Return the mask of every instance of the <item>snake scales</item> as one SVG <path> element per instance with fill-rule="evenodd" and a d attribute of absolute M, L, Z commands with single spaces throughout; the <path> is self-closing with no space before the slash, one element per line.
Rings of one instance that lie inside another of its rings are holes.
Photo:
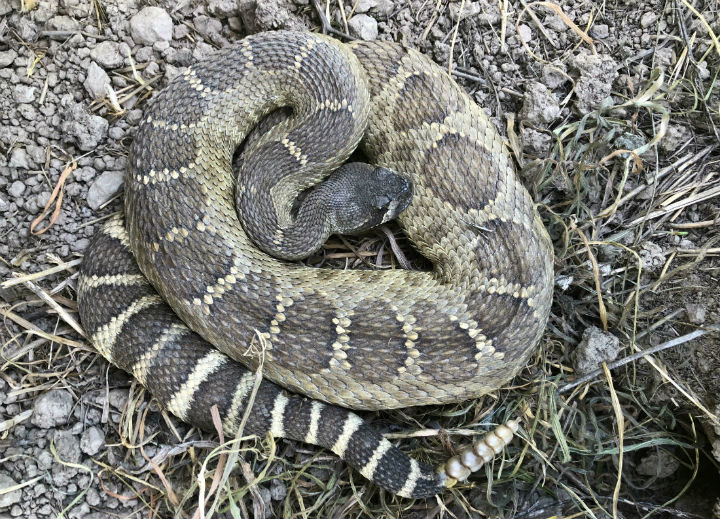
<path fill-rule="evenodd" d="M 459 401 L 494 390 L 513 376 L 536 345 L 547 321 L 552 295 L 552 247 L 530 197 L 516 177 L 500 137 L 484 113 L 437 65 L 413 50 L 385 42 L 345 44 L 310 33 L 276 32 L 251 36 L 216 53 L 212 58 L 189 68 L 154 98 L 137 131 L 125 180 L 125 220 L 113 218 L 98 235 L 85 256 L 77 293 L 81 317 L 95 347 L 110 361 L 133 374 L 176 416 L 211 430 L 210 407 L 217 404 L 227 433 L 235 433 L 262 354 L 264 381 L 254 403 L 245 432 L 294 438 L 330 448 L 375 482 L 400 496 L 423 497 L 437 493 L 458 471 L 436 471 L 407 457 L 351 412 L 331 404 L 358 409 L 381 409 Z M 293 223 L 292 198 L 344 162 L 359 142 L 371 162 L 396 172 L 413 182 L 413 201 L 398 219 L 414 246 L 434 264 L 433 272 L 314 269 L 274 258 L 254 246 L 237 217 L 235 202 L 275 223 L 270 246 L 287 243 Z M 290 106 L 291 115 L 245 148 L 240 182 L 231 173 L 232 154 L 258 122 L 277 108 Z M 310 398 L 287 394 L 273 382 Z"/>

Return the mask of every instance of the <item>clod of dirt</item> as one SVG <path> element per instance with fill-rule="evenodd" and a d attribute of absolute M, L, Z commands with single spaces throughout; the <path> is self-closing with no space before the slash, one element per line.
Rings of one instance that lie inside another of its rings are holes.
<path fill-rule="evenodd" d="M 662 150 L 672 153 L 684 146 L 693 138 L 693 133 L 687 126 L 676 124 L 672 124 L 668 126 L 666 134 L 660 141 L 659 146 Z"/>
<path fill-rule="evenodd" d="M 655 272 L 662 268 L 665 263 L 665 253 L 662 247 L 651 241 L 646 241 L 641 245 L 640 252 L 639 250 L 643 270 L 647 273 Z"/>
<path fill-rule="evenodd" d="M 598 369 L 603 362 L 610 362 L 616 359 L 620 351 L 619 342 L 619 338 L 596 327 L 589 327 L 584 331 L 582 339 L 575 351 L 575 360 L 574 365 L 575 369 L 578 374 L 586 374 Z"/>
<path fill-rule="evenodd" d="M 84 104 L 71 102 L 67 110 L 65 120 L 62 124 L 62 131 L 65 138 L 74 142 L 80 150 L 85 151 L 94 150 L 107 133 L 109 124 L 105 118 L 88 113 L 83 105 Z"/>
<path fill-rule="evenodd" d="M 39 397 L 35 400 L 31 422 L 42 429 L 46 429 L 67 423 L 70 413 L 72 409 L 73 401 L 72 395 L 66 390 L 59 389 L 49 391 Z"/>
<path fill-rule="evenodd" d="M 56 430 L 53 436 L 53 441 L 56 452 L 59 458 L 65 462 L 77 463 L 81 460 L 80 441 L 77 436 L 70 431 L 66 431 Z"/>
<path fill-rule="evenodd" d="M 651 453 L 641 459 L 640 463 L 637 465 L 636 470 L 641 475 L 665 478 L 675 473 L 680 466 L 680 462 L 666 451 L 660 450 Z"/>
<path fill-rule="evenodd" d="M 556 120 L 560 116 L 561 110 L 558 102 L 553 94 L 543 83 L 537 82 L 531 82 L 528 86 L 525 93 L 522 107 L 519 116 L 534 126 L 545 127 Z"/>
<path fill-rule="evenodd" d="M 552 138 L 549 134 L 541 132 L 529 127 L 522 128 L 522 137 L 523 149 L 529 154 L 539 157 L 546 156 L 552 142 Z"/>
<path fill-rule="evenodd" d="M 584 114 L 599 108 L 603 101 L 610 96 L 613 82 L 619 75 L 618 71 L 619 65 L 609 54 L 598 54 L 580 53 L 572 58 L 569 63 L 579 74 L 575 87 L 576 101 L 579 112 Z"/>
<path fill-rule="evenodd" d="M 17 56 L 16 52 L 11 49 L 4 51 L 0 51 L 0 68 L 6 67 L 12 64 Z"/>
<path fill-rule="evenodd" d="M 701 324 L 705 323 L 707 310 L 705 306 L 700 304 L 686 303 L 685 308 L 688 320 L 694 324 Z"/>

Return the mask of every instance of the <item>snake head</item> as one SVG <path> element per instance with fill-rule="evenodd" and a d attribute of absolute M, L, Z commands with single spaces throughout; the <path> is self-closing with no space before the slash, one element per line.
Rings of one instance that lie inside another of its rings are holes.
<path fill-rule="evenodd" d="M 412 200 L 412 185 L 410 181 L 388 169 L 381 167 L 376 167 L 371 176 L 373 180 L 369 183 L 375 186 L 373 189 L 379 190 L 374 196 L 374 200 L 372 204 L 373 208 L 378 211 L 384 213 L 380 223 L 385 223 L 395 218 L 403 211 L 407 208 Z"/>

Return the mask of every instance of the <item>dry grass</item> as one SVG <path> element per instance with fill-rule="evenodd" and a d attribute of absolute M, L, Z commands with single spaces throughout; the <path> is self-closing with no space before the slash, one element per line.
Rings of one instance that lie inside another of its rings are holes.
<path fill-rule="evenodd" d="M 485 472 L 427 502 L 414 502 L 385 495 L 325 450 L 263 438 L 217 442 L 214 435 L 203 435 L 166 415 L 135 382 L 121 415 L 105 401 L 101 410 L 106 424 L 118 432 L 87 469 L 91 481 L 65 508 L 71 509 L 98 477 L 107 496 L 136 501 L 143 517 L 264 517 L 265 493 L 287 490 L 274 513 L 283 517 L 476 517 L 485 516 L 546 517 L 700 517 L 683 499 L 698 499 L 699 473 L 718 471 L 698 422 L 719 423 L 714 409 L 656 348 L 647 356 L 653 340 L 672 340 L 673 330 L 686 333 L 669 347 L 686 348 L 700 337 L 685 319 L 681 301 L 690 288 L 682 282 L 689 273 L 703 269 L 717 278 L 718 234 L 718 70 L 720 43 L 701 13 L 684 0 L 677 4 L 666 33 L 656 37 L 671 45 L 678 59 L 670 69 L 653 68 L 653 53 L 638 58 L 649 71 L 641 84 L 628 84 L 614 96 L 624 102 L 582 115 L 574 114 L 550 132 L 553 144 L 548 157 L 516 156 L 555 244 L 558 285 L 552 315 L 540 348 L 511 386 L 476 400 L 451 405 L 365 414 L 406 451 L 420 460 L 438 464 L 496 424 L 517 415 L 524 419 L 520 437 Z M 4 282 L 2 357 L 1 375 L 21 403 L 53 388 L 67 388 L 82 405 L 97 406 L 85 393 L 102 394 L 128 385 L 128 378 L 109 369 L 81 338 L 72 289 L 79 259 Z M 393 250 L 394 237 L 411 261 L 418 261 L 395 230 L 392 240 L 385 231 L 362 239 L 335 240 L 308 264 L 330 264 L 343 268 L 393 268 L 403 261 Z M 600 326 L 620 338 L 625 360 L 582 380 L 574 373 L 571 353 L 590 324 Z M 143 64 L 118 71 L 130 84 L 94 106 L 122 117 L 127 100 L 150 93 L 158 78 L 142 79 Z M 688 236 L 691 232 L 699 246 L 670 249 L 662 268 L 649 274 L 642 269 L 648 242 Z M 693 129 L 692 141 L 673 152 L 657 148 L 670 125 L 680 123 Z M 636 466 L 651 454 L 679 465 L 670 479 L 640 474 Z M 539 13 L 543 8 L 560 9 L 547 1 L 524 5 L 523 14 L 545 35 Z M 2 437 L 30 417 L 25 411 L 0 423 Z M 429 0 L 427 32 L 445 7 Z M 573 26 L 579 44 L 587 43 L 589 27 Z M 344 30 L 355 9 L 339 12 Z M 503 9 L 502 42 L 506 37 L 507 3 Z M 693 221 L 687 211 L 704 214 L 705 220 Z M 101 4 L 95 2 L 99 25 L 102 21 Z M 463 25 L 458 23 L 451 37 L 454 42 Z M 10 262 L 17 272 L 24 257 Z M 511 150 L 521 150 L 511 136 Z M 702 79 L 700 69 L 712 71 Z"/>

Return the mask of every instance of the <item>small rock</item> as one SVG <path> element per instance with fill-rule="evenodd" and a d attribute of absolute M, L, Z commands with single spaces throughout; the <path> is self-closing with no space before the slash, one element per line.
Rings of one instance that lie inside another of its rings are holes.
<path fill-rule="evenodd" d="M 118 410 L 122 410 L 126 404 L 129 396 L 129 393 L 127 389 L 114 389 L 109 391 L 109 404 L 113 407 Z"/>
<path fill-rule="evenodd" d="M 24 192 L 26 188 L 25 184 L 18 180 L 13 182 L 8 191 L 12 197 L 17 198 L 21 197 Z"/>
<path fill-rule="evenodd" d="M 12 168 L 16 168 L 29 169 L 29 164 L 26 150 L 23 148 L 17 148 L 13 150 L 7 165 Z"/>
<path fill-rule="evenodd" d="M 660 270 L 665 265 L 665 254 L 661 246 L 653 242 L 646 241 L 641 244 L 639 252 L 643 271 L 650 273 Z"/>
<path fill-rule="evenodd" d="M 56 452 L 60 459 L 65 462 L 75 463 L 79 462 L 81 458 L 80 443 L 79 439 L 70 431 L 66 431 L 56 430 L 53 436 L 53 441 Z"/>
<path fill-rule="evenodd" d="M 173 25 L 171 17 L 163 8 L 149 6 L 144 8 L 136 14 L 130 20 L 130 32 L 133 40 L 138 44 L 152 44 L 157 41 L 161 40 L 170 41 L 173 33 Z"/>
<path fill-rule="evenodd" d="M 105 171 L 93 182 L 88 191 L 87 198 L 88 205 L 94 210 L 98 209 L 118 192 L 123 183 L 123 171 Z"/>
<path fill-rule="evenodd" d="M 60 0 L 60 4 L 62 8 L 63 8 L 67 15 L 74 17 L 85 17 L 91 13 L 92 7 L 86 0 Z"/>
<path fill-rule="evenodd" d="M 547 156 L 553 138 L 548 133 L 541 132 L 529 127 L 524 127 L 522 130 L 522 142 L 524 149 L 534 156 L 541 157 Z"/>
<path fill-rule="evenodd" d="M 271 499 L 275 501 L 281 501 L 286 497 L 287 493 L 287 488 L 286 483 L 278 479 L 272 479 L 270 485 Z"/>
<path fill-rule="evenodd" d="M 33 414 L 31 418 L 32 423 L 41 428 L 46 429 L 65 424 L 69 418 L 73 403 L 72 395 L 66 390 L 59 389 L 49 391 L 36 399 L 33 408 Z"/>
<path fill-rule="evenodd" d="M 688 319 L 691 323 L 699 325 L 704 323 L 706 319 L 707 310 L 705 306 L 698 304 L 686 303 L 685 308 Z"/>
<path fill-rule="evenodd" d="M 8 67 L 8 66 L 12 65 L 17 55 L 15 51 L 11 49 L 5 51 L 0 51 L 0 68 Z"/>
<path fill-rule="evenodd" d="M 98 453 L 102 449 L 105 444 L 105 435 L 99 427 L 91 427 L 83 432 L 80 441 L 80 449 L 85 453 L 92 456 Z"/>
<path fill-rule="evenodd" d="M 74 19 L 68 16 L 63 15 L 61 16 L 55 16 L 47 21 L 47 28 L 52 31 L 71 32 L 76 32 L 80 31 L 80 24 Z M 60 35 L 52 39 L 65 40 L 69 37 L 66 35 Z"/>
<path fill-rule="evenodd" d="M 616 359 L 620 351 L 619 344 L 619 339 L 613 335 L 593 326 L 586 329 L 580 342 L 575 351 L 575 369 L 578 374 L 586 374 L 598 369 L 603 362 L 610 362 Z"/>
<path fill-rule="evenodd" d="M 17 84 L 13 90 L 13 97 L 16 103 L 29 103 L 33 101 L 35 97 L 35 87 L 31 87 L 27 85 Z"/>
<path fill-rule="evenodd" d="M 652 25 L 656 22 L 658 18 L 658 14 L 654 11 L 648 11 L 643 14 L 640 19 L 640 23 L 641 27 L 646 28 Z"/>
<path fill-rule="evenodd" d="M 18 489 L 7 493 L 0 493 L 0 509 L 9 507 L 21 501 L 22 497 L 22 490 Z M 14 486 L 18 484 L 14 479 L 3 473 L 0 473 L 0 491 Z"/>
<path fill-rule="evenodd" d="M 64 136 L 75 143 L 81 151 L 87 151 L 93 150 L 107 134 L 108 126 L 108 122 L 102 117 L 90 114 L 86 111 L 82 104 L 76 103 L 72 103 L 65 114 L 65 120 L 62 124 L 62 131 Z"/>
<path fill-rule="evenodd" d="M 124 59 L 120 51 L 120 46 L 118 43 L 108 40 L 99 43 L 90 51 L 90 57 L 100 65 L 105 68 L 112 69 L 118 67 L 123 64 Z"/>
<path fill-rule="evenodd" d="M 676 472 L 680 466 L 680 462 L 673 456 L 666 451 L 662 450 L 658 450 L 649 454 L 641 459 L 636 468 L 637 472 L 642 475 L 654 477 L 667 478 Z"/>
<path fill-rule="evenodd" d="M 464 6 L 462 2 L 454 2 L 449 5 L 449 9 L 450 15 L 453 21 L 461 20 L 478 15 L 482 10 L 479 2 L 465 2 Z M 463 5 L 462 12 L 460 9 Z"/>
<path fill-rule="evenodd" d="M 669 153 L 673 153 L 689 143 L 693 137 L 693 133 L 691 129 L 684 125 L 680 124 L 669 124 L 666 133 L 660 141 L 659 146 L 662 150 Z"/>
<path fill-rule="evenodd" d="M 527 43 L 532 40 L 532 31 L 530 27 L 525 24 L 522 24 L 517 27 L 518 36 L 522 42 Z"/>
<path fill-rule="evenodd" d="M 354 16 L 348 21 L 348 25 L 350 34 L 365 41 L 372 41 L 376 39 L 378 35 L 378 30 L 377 21 L 373 18 L 365 14 L 359 14 Z"/>
<path fill-rule="evenodd" d="M 542 70 L 542 82 L 550 89 L 554 89 L 559 87 L 568 81 L 569 79 L 562 64 L 546 64 Z"/>
<path fill-rule="evenodd" d="M 83 85 L 93 99 L 103 98 L 107 93 L 106 87 L 110 85 L 110 79 L 106 72 L 98 65 L 93 61 L 91 61 L 88 70 L 86 79 L 83 84 Z"/>
<path fill-rule="evenodd" d="M 236 15 L 238 11 L 238 6 L 236 0 L 209 0 L 207 7 L 207 11 L 213 16 L 221 18 L 225 18 Z"/>
<path fill-rule="evenodd" d="M 526 88 L 523 105 L 519 116 L 535 126 L 544 127 L 555 121 L 560 116 L 561 110 L 558 102 L 553 94 L 544 84 L 537 82 L 530 82 Z"/>
<path fill-rule="evenodd" d="M 609 35 L 609 28 L 607 24 L 595 24 L 591 32 L 592 36 L 593 36 L 599 39 L 606 39 Z"/>
<path fill-rule="evenodd" d="M 378 0 L 375 7 L 372 10 L 376 13 L 382 15 L 380 16 L 388 17 L 395 11 L 396 7 L 394 0 Z"/>
<path fill-rule="evenodd" d="M 355 4 L 355 13 L 359 14 L 366 13 L 370 10 L 374 8 L 378 5 L 378 0 L 358 0 Z"/>

